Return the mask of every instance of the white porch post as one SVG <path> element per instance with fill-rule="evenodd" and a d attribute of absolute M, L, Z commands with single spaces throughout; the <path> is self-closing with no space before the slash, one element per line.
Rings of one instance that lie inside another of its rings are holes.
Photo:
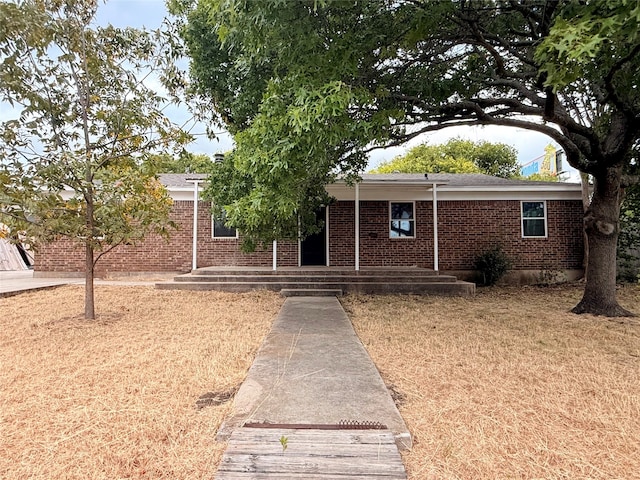
<path fill-rule="evenodd" d="M 359 196 L 359 183 L 356 183 L 355 186 L 355 270 L 358 271 L 360 270 L 360 262 L 359 258 L 360 248 L 359 240 L 360 232 L 360 227 Z"/>
<path fill-rule="evenodd" d="M 194 193 L 193 222 L 192 245 L 192 270 L 197 270 L 197 243 L 198 221 L 198 211 L 199 189 L 199 180 L 193 180 L 194 184 Z"/>
<path fill-rule="evenodd" d="M 330 238 L 329 223 L 330 207 L 328 204 L 325 208 L 325 247 L 326 263 L 325 261 L 326 266 L 330 266 Z"/>
<path fill-rule="evenodd" d="M 438 272 L 439 268 L 438 261 L 439 263 L 438 254 L 438 222 L 437 199 L 437 185 L 434 183 L 432 187 L 433 218 L 433 227 L 434 249 L 434 271 Z"/>
<path fill-rule="evenodd" d="M 273 256 L 272 261 L 272 268 L 274 271 L 277 270 L 277 240 L 274 240 L 273 242 L 272 253 Z"/>

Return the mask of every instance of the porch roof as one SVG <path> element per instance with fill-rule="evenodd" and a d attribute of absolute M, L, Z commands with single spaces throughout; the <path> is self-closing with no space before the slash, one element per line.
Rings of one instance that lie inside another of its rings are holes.
<path fill-rule="evenodd" d="M 462 174 L 440 173 L 416 174 L 394 173 L 390 174 L 361 174 L 362 180 L 359 184 L 361 200 L 423 200 L 431 199 L 431 191 L 435 184 L 443 200 L 527 199 L 580 199 L 581 185 L 576 183 L 544 182 L 501 178 L 483 174 Z M 206 182 L 207 174 L 160 174 L 160 180 L 168 188 L 174 199 L 191 200 L 196 179 L 201 184 Z M 353 200 L 355 187 L 339 180 L 335 183 L 326 186 L 328 193 L 339 200 Z"/>

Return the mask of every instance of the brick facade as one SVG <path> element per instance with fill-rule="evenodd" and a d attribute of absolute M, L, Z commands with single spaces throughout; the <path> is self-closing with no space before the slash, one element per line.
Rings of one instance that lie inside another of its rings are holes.
<path fill-rule="evenodd" d="M 547 238 L 522 238 L 521 229 L 520 201 L 450 201 L 438 202 L 440 269 L 445 270 L 468 270 L 472 266 L 475 256 L 493 245 L 500 244 L 513 263 L 512 268 L 517 270 L 538 269 L 580 269 L 582 264 L 583 246 L 582 220 L 583 212 L 581 200 L 575 201 L 547 201 Z"/>
<path fill-rule="evenodd" d="M 581 269 L 583 247 L 582 224 L 582 205 L 579 200 L 547 201 L 548 238 L 521 238 L 520 201 L 495 201 L 438 201 L 439 270 L 470 270 L 476 255 L 492 245 L 500 244 L 513 261 L 513 270 L 552 269 Z M 433 268 L 433 214 L 431 201 L 415 201 L 416 238 L 389 238 L 389 201 L 362 201 L 360 205 L 360 266 L 413 266 Z M 168 241 L 153 235 L 135 245 L 121 246 L 103 256 L 97 264 L 97 276 L 120 272 L 186 272 L 191 270 L 192 256 L 193 203 L 189 201 L 175 201 L 171 219 L 179 226 Z M 239 239 L 213 239 L 209 203 L 200 202 L 198 220 L 198 266 L 272 266 L 272 247 L 249 254 L 241 253 Z M 329 265 L 353 267 L 355 263 L 354 201 L 338 201 L 329 207 Z M 43 272 L 83 272 L 84 252 L 67 241 L 59 241 L 44 247 L 36 254 L 35 270 Z M 278 242 L 278 266 L 298 266 L 298 242 Z"/>
<path fill-rule="evenodd" d="M 170 218 L 178 227 L 170 236 L 168 240 L 152 234 L 135 245 L 127 245 L 119 246 L 104 255 L 96 264 L 96 276 L 106 276 L 113 273 L 144 272 L 187 272 L 192 269 L 193 201 L 175 201 Z M 272 247 L 249 254 L 242 253 L 240 249 L 241 239 L 220 238 L 212 239 L 212 221 L 208 202 L 198 202 L 198 233 L 197 258 L 198 266 L 249 266 L 272 265 Z M 84 271 L 84 250 L 68 240 L 62 240 L 42 247 L 36 254 L 34 270 L 40 272 L 61 272 L 80 273 Z M 278 265 L 298 265 L 297 244 L 290 242 L 278 242 Z"/>
<path fill-rule="evenodd" d="M 515 270 L 556 269 L 581 269 L 583 246 L 581 201 L 547 201 L 547 238 L 522 238 L 520 207 L 520 201 L 439 201 L 438 206 L 439 267 L 442 270 L 471 270 L 476 255 L 498 243 L 511 259 Z M 432 201 L 415 201 L 416 229 L 415 238 L 389 238 L 389 201 L 362 201 L 360 208 L 360 266 L 412 266 L 432 268 L 434 260 Z M 331 205 L 329 217 L 330 245 L 330 266 L 354 266 L 355 247 L 354 202 L 341 201 Z"/>

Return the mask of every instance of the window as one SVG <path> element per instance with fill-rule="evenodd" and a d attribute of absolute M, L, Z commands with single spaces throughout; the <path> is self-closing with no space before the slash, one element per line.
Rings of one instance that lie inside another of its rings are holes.
<path fill-rule="evenodd" d="M 522 224 L 522 236 L 525 238 L 547 238 L 547 231 L 546 202 L 542 201 L 530 202 L 525 201 L 521 202 Z"/>
<path fill-rule="evenodd" d="M 229 238 L 234 239 L 238 237 L 236 228 L 225 226 L 225 217 L 224 212 L 221 219 L 217 219 L 214 217 L 212 217 L 212 238 Z"/>
<path fill-rule="evenodd" d="M 414 213 L 415 207 L 414 202 L 390 202 L 390 238 L 415 238 L 415 217 Z"/>

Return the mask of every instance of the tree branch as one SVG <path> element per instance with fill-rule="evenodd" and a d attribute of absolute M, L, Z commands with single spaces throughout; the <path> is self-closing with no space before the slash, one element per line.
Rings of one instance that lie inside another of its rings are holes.
<path fill-rule="evenodd" d="M 623 112 L 628 116 L 634 117 L 636 112 L 633 111 L 627 103 L 620 98 L 614 85 L 613 84 L 613 77 L 624 65 L 626 63 L 636 58 L 640 55 L 640 43 L 638 43 L 628 54 L 617 61 L 612 67 L 604 78 L 605 89 L 614 104 Z"/>

